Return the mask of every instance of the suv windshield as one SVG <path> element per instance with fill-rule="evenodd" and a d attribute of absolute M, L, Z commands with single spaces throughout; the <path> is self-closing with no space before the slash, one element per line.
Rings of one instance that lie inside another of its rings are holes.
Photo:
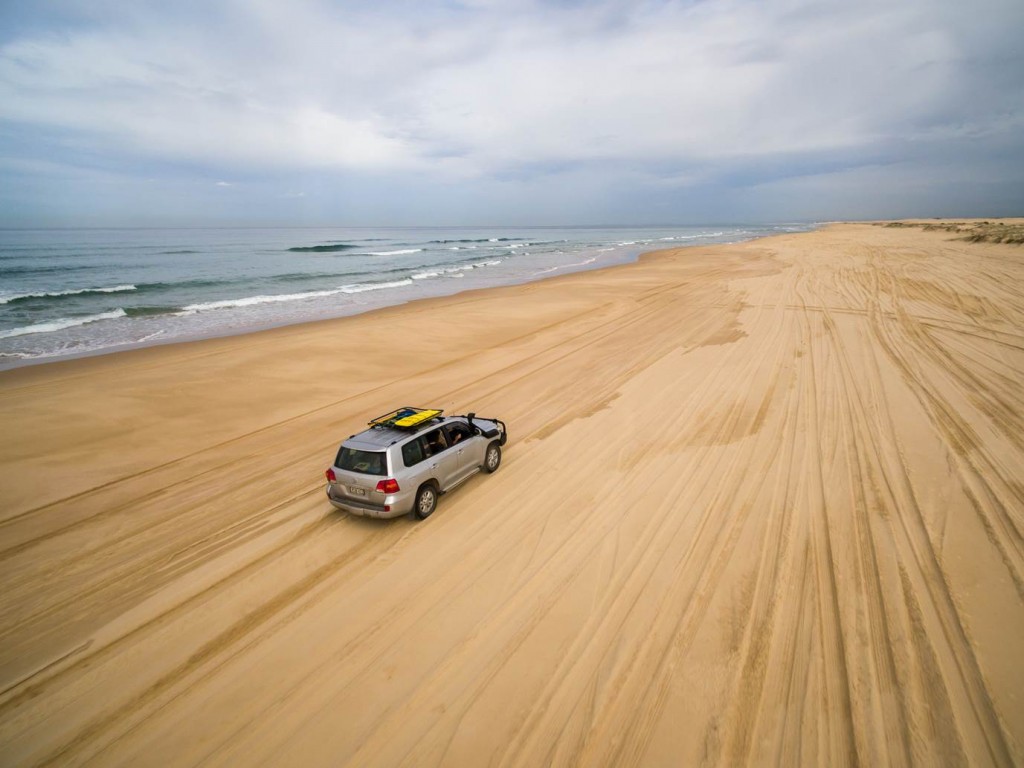
<path fill-rule="evenodd" d="M 336 460 L 336 466 L 343 470 L 366 474 L 383 476 L 387 474 L 385 452 L 372 452 L 349 448 L 342 446 Z"/>

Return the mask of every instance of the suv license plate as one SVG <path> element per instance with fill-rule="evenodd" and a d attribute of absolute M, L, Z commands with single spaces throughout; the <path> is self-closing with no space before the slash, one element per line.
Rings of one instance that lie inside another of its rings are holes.
<path fill-rule="evenodd" d="M 366 494 L 365 489 L 353 486 L 349 486 L 349 490 L 353 495 L 360 496 L 365 496 Z"/>

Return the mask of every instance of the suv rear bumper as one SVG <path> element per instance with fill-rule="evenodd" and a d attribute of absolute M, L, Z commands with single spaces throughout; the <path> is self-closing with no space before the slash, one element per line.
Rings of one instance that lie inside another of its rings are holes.
<path fill-rule="evenodd" d="M 339 497 L 334 494 L 332 484 L 327 484 L 326 493 L 331 504 L 336 508 L 354 515 L 385 519 L 400 517 L 409 513 L 412 508 L 412 499 L 405 499 L 403 493 L 396 497 L 386 497 L 395 499 L 393 503 L 387 505 L 383 504 L 374 504 L 370 502 Z"/>

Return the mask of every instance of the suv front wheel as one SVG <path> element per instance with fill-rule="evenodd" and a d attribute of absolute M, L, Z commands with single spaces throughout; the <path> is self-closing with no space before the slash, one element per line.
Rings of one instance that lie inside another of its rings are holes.
<path fill-rule="evenodd" d="M 501 449 L 499 443 L 496 441 L 489 444 L 484 457 L 483 470 L 487 473 L 492 473 L 496 471 L 500 465 L 501 461 Z"/>

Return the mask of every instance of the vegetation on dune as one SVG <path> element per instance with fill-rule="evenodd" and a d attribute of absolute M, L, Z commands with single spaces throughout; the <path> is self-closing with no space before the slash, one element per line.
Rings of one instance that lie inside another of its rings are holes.
<path fill-rule="evenodd" d="M 903 222 L 898 221 L 885 223 L 880 225 L 889 228 L 901 228 L 914 227 L 921 228 L 925 231 L 944 231 L 956 233 L 961 236 L 952 239 L 974 242 L 985 242 L 1014 244 L 1019 245 L 1024 244 L 1024 224 L 987 221 L 969 222 Z"/>

